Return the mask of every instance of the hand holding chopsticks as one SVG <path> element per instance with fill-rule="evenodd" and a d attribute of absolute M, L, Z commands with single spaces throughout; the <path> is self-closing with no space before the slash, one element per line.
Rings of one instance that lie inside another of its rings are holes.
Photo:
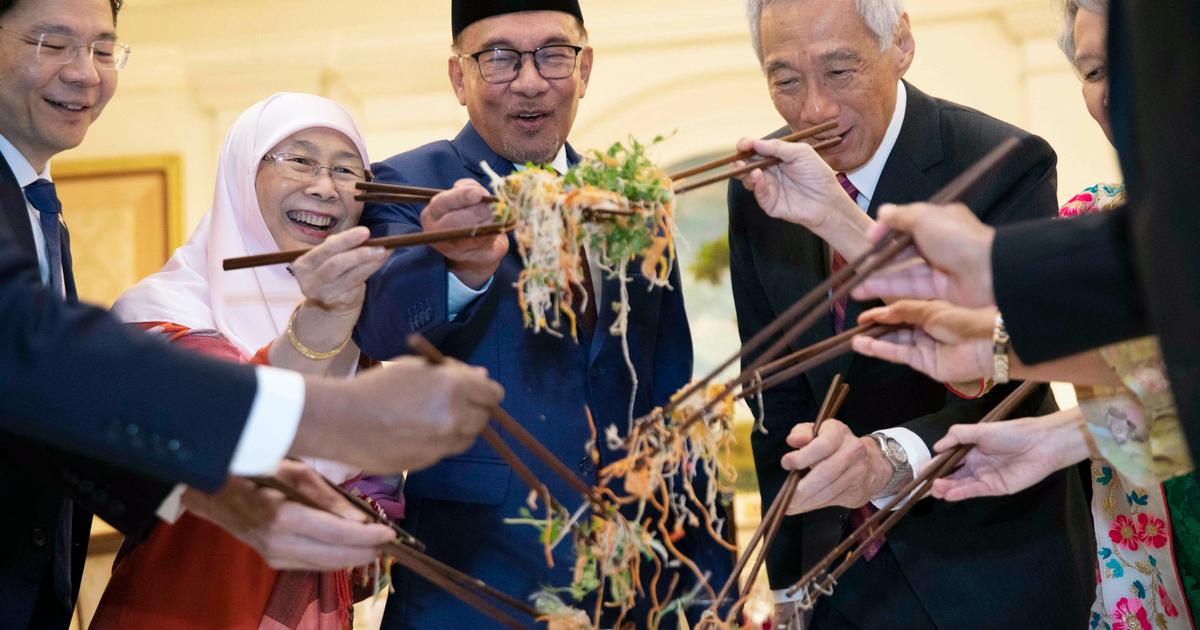
<path fill-rule="evenodd" d="M 380 551 L 393 559 L 402 566 L 442 589 L 506 627 L 515 630 L 527 628 L 495 604 L 501 604 L 514 611 L 522 613 L 532 619 L 538 616 L 537 611 L 530 605 L 461 572 L 425 554 L 421 543 L 389 521 L 388 523 L 397 534 L 397 538 L 382 545 Z M 250 480 L 259 486 L 279 491 L 291 501 L 317 511 L 344 518 L 332 509 L 311 498 L 297 487 L 276 477 L 257 477 Z M 326 484 L 344 497 L 357 509 L 373 521 L 388 520 L 377 513 L 367 504 L 335 484 L 326 480 Z"/>
<path fill-rule="evenodd" d="M 730 615 L 735 617 L 739 613 L 740 604 L 745 602 L 764 563 L 766 555 L 777 534 L 786 513 L 786 508 L 791 496 L 804 473 L 799 471 L 791 471 L 768 509 L 764 511 L 759 525 L 739 557 L 729 578 L 714 601 L 712 609 L 715 612 L 731 593 L 748 561 L 757 548 L 758 553 L 753 566 L 744 581 L 737 604 L 730 610 Z M 840 374 L 833 379 L 813 425 L 813 434 L 817 435 L 824 421 L 836 415 L 848 392 L 848 386 L 842 383 Z"/>
<path fill-rule="evenodd" d="M 809 610 L 821 595 L 829 595 L 841 576 L 876 543 L 882 540 L 890 529 L 922 499 L 932 491 L 933 480 L 950 474 L 959 466 L 971 448 L 968 444 L 941 453 L 925 466 L 922 472 L 900 490 L 882 509 L 875 513 L 830 552 L 787 591 L 789 597 L 802 593 L 801 606 Z M 1026 380 L 978 422 L 989 423 L 1005 419 L 1042 384 Z"/>

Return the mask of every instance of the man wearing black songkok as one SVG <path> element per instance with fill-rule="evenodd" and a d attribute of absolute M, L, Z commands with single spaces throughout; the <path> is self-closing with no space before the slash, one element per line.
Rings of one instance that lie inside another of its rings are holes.
<path fill-rule="evenodd" d="M 581 312 L 578 341 L 534 333 L 524 327 L 514 285 L 522 266 L 515 247 L 506 235 L 398 251 L 371 281 L 355 339 L 369 356 L 390 357 L 407 352 L 405 337 L 414 332 L 426 336 L 446 354 L 486 368 L 506 389 L 505 407 L 588 484 L 595 484 L 597 471 L 621 455 L 600 443 L 600 462 L 588 458 L 585 448 L 593 439 L 585 409 L 590 409 L 598 428 L 626 427 L 631 396 L 636 417 L 663 403 L 692 377 L 692 346 L 677 269 L 669 278 L 673 290 L 652 287 L 637 273 L 630 273 L 629 352 L 638 382 L 632 382 L 619 337 L 609 334 L 620 282 L 602 276 L 593 262 L 591 320 Z M 378 181 L 441 188 L 460 186 L 427 204 L 367 205 L 363 221 L 378 236 L 490 222 L 491 207 L 479 203 L 488 180 L 481 163 L 503 176 L 527 162 L 549 164 L 562 173 L 580 158 L 566 142 L 594 62 L 579 5 L 575 0 L 457 0 L 451 4 L 454 44 L 448 67 L 451 85 L 471 120 L 454 139 L 434 142 L 373 166 Z M 548 568 L 536 530 L 528 526 L 504 525 L 505 518 L 517 517 L 530 492 L 488 445 L 481 443 L 462 456 L 409 477 L 405 490 L 408 511 L 402 524 L 424 542 L 432 555 L 521 599 L 542 588 L 570 586 L 576 564 L 569 540 L 554 549 L 555 568 Z M 383 628 L 457 629 L 494 627 L 493 622 L 404 570 L 393 572 L 396 590 L 389 600 Z M 720 586 L 731 571 L 732 557 L 701 529 L 691 529 L 675 544 Z M 538 462 L 530 464 L 554 495 L 573 511 L 582 498 Z M 685 568 L 667 570 L 658 583 L 660 598 L 678 570 L 675 596 L 692 592 L 698 579 Z M 654 567 L 644 563 L 642 574 L 647 601 Z M 625 618 L 644 626 L 645 606 Z M 565 593 L 566 601 L 591 611 L 594 599 L 577 604 Z M 694 621 L 704 604 L 688 612 Z"/>

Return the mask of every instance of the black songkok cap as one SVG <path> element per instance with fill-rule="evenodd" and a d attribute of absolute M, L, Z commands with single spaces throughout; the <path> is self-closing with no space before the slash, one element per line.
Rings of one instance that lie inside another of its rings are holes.
<path fill-rule="evenodd" d="M 566 13 L 575 17 L 582 23 L 583 18 L 578 0 L 452 0 L 452 32 L 455 39 L 467 27 L 475 22 L 491 17 L 509 13 L 527 11 L 557 11 Z"/>

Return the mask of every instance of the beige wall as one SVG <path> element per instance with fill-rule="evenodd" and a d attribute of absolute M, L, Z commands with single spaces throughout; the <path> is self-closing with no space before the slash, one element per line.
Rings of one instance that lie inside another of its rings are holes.
<path fill-rule="evenodd" d="M 455 133 L 466 120 L 445 80 L 450 3 L 410 0 L 369 1 L 289 0 L 130 0 L 119 21 L 121 36 L 135 47 L 130 66 L 122 72 L 120 91 L 83 146 L 65 158 L 174 153 L 183 156 L 187 226 L 193 226 L 210 204 L 216 156 L 224 133 L 236 115 L 249 104 L 277 90 L 313 91 L 342 100 L 356 114 L 376 159 Z M 739 136 L 762 133 L 779 125 L 750 47 L 740 0 L 595 0 L 583 2 L 598 59 L 589 92 L 582 105 L 572 141 L 579 147 L 601 146 L 632 133 L 643 138 L 676 131 L 674 139 L 658 148 L 657 158 L 668 163 L 700 153 L 727 150 Z M 925 91 L 970 105 L 1044 135 L 1059 152 L 1061 194 L 1117 175 L 1109 147 L 1082 107 L 1077 82 L 1052 42 L 1057 22 L 1048 0 L 910 0 L 908 4 L 919 48 L 909 78 Z"/>

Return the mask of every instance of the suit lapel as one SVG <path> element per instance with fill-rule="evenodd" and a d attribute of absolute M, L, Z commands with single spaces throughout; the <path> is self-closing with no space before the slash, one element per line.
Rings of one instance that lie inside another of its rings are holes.
<path fill-rule="evenodd" d="M 873 219 L 877 218 L 878 208 L 885 203 L 902 204 L 928 200 L 939 188 L 927 175 L 927 170 L 943 160 L 942 150 L 940 112 L 936 101 L 906 82 L 907 108 L 901 130 L 894 147 L 885 164 L 868 209 L 869 216 Z M 848 328 L 857 325 L 858 318 L 864 310 L 883 304 L 877 300 L 865 302 L 850 300 L 847 306 L 845 322 Z M 856 353 L 847 353 L 834 362 L 840 372 L 847 375 L 857 357 Z"/>
<path fill-rule="evenodd" d="M 772 310 L 777 316 L 785 311 L 828 276 L 829 257 L 827 245 L 811 232 L 797 225 L 777 220 L 770 220 L 760 224 L 765 228 L 764 232 L 752 237 L 756 242 L 759 261 L 758 272 L 760 283 L 769 289 L 766 293 Z M 812 327 L 789 345 L 788 352 L 801 349 L 832 335 L 832 318 L 827 312 Z M 804 376 L 816 396 L 825 390 L 837 369 L 830 362 L 809 371 Z M 752 211 L 763 212 L 755 206 Z"/>
<path fill-rule="evenodd" d="M 11 169 L 6 160 L 0 157 L 0 221 L 4 221 L 10 228 L 12 238 L 23 251 L 36 259 L 36 249 L 33 238 L 32 227 L 30 220 L 25 197 Z"/>

